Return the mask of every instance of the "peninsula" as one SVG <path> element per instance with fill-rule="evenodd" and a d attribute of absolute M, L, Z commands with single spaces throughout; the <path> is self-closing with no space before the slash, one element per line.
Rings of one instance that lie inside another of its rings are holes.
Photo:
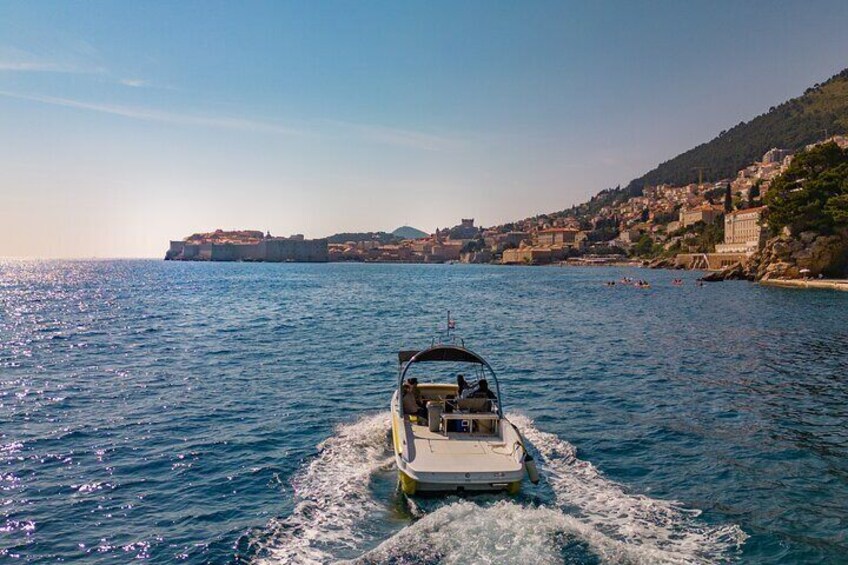
<path fill-rule="evenodd" d="M 164 260 L 195 261 L 243 261 L 266 262 L 328 262 L 328 243 L 326 239 L 307 240 L 301 235 L 294 235 L 290 237 L 274 237 L 270 233 L 253 230 L 226 231 L 219 229 L 213 232 L 196 233 L 182 240 L 171 241 Z"/>

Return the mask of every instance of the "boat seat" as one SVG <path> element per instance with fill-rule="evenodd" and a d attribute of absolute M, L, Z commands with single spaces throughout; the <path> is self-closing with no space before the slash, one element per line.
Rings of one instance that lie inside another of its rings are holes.
<path fill-rule="evenodd" d="M 472 431 L 482 434 L 492 434 L 496 433 L 497 427 L 497 421 L 491 420 L 478 420 L 473 423 L 473 427 Z"/>
<path fill-rule="evenodd" d="M 457 408 L 462 411 L 467 411 L 471 413 L 487 412 L 491 412 L 491 403 L 490 399 L 484 398 L 466 398 L 457 400 Z"/>

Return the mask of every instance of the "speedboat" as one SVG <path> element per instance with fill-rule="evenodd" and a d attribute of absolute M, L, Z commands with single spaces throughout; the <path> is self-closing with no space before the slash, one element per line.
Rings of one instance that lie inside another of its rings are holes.
<path fill-rule="evenodd" d="M 525 472 L 535 484 L 539 479 L 534 462 L 517 427 L 504 417 L 499 385 L 494 371 L 488 362 L 460 344 L 435 344 L 424 350 L 400 351 L 397 388 L 392 397 L 391 406 L 393 443 L 401 490 L 406 494 L 445 492 L 480 492 L 505 491 L 511 494 L 519 493 Z M 418 382 L 419 377 L 412 374 L 422 373 L 421 379 L 433 380 L 433 373 L 448 371 L 454 378 L 461 373 L 451 373 L 458 365 L 466 376 L 454 382 Z M 404 394 L 413 392 L 420 402 L 415 414 L 404 411 Z"/>

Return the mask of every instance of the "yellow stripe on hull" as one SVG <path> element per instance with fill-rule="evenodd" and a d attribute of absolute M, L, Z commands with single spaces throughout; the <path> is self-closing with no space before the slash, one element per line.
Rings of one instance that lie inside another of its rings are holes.
<path fill-rule="evenodd" d="M 393 442 L 394 447 L 396 455 L 400 455 L 402 451 L 401 446 L 401 442 L 399 432 L 401 426 L 397 415 L 393 414 L 392 428 Z"/>
<path fill-rule="evenodd" d="M 415 495 L 417 488 L 417 482 L 402 471 L 398 471 L 399 475 L 400 483 L 402 492 L 407 495 Z"/>

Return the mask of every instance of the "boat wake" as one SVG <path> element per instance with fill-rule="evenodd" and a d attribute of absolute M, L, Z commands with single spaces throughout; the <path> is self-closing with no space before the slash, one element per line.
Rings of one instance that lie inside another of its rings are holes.
<path fill-rule="evenodd" d="M 272 521 L 258 545 L 256 561 L 263 563 L 306 564 L 346 562 L 364 565 L 383 563 L 427 564 L 500 563 L 626 562 L 631 563 L 709 563 L 734 559 L 747 536 L 737 525 L 712 526 L 701 521 L 697 510 L 686 509 L 677 503 L 626 492 L 624 487 L 604 477 L 591 463 L 577 459 L 575 447 L 555 435 L 537 429 L 530 418 L 520 415 L 509 416 L 537 451 L 543 485 L 550 493 L 543 502 L 529 498 L 477 497 L 470 500 L 453 497 L 440 501 L 410 502 L 405 520 L 390 519 L 386 501 L 376 499 L 371 484 L 373 476 L 394 466 L 388 436 L 389 414 L 380 414 L 338 427 L 334 436 L 319 445 L 319 454 L 294 478 L 295 508 L 289 517 Z M 383 522 L 383 532 L 374 523 Z"/>
<path fill-rule="evenodd" d="M 574 516 L 596 533 L 623 544 L 623 557 L 636 562 L 708 563 L 730 559 L 748 537 L 737 525 L 711 526 L 699 520 L 700 510 L 686 508 L 677 502 L 656 499 L 643 495 L 627 493 L 623 486 L 606 478 L 591 463 L 577 458 L 575 447 L 553 434 L 540 431 L 528 417 L 514 414 L 509 416 L 539 453 L 541 461 L 541 472 L 555 494 L 557 506 Z"/>
<path fill-rule="evenodd" d="M 380 510 L 380 505 L 372 496 L 370 485 L 372 475 L 380 469 L 395 464 L 386 438 L 390 423 L 388 412 L 363 418 L 354 423 L 338 426 L 334 435 L 320 444 L 318 456 L 306 465 L 293 480 L 295 508 L 288 518 L 271 520 L 269 531 L 258 544 L 258 562 L 309 565 L 333 562 L 339 553 L 360 547 L 370 539 L 362 527 L 368 517 Z"/>

